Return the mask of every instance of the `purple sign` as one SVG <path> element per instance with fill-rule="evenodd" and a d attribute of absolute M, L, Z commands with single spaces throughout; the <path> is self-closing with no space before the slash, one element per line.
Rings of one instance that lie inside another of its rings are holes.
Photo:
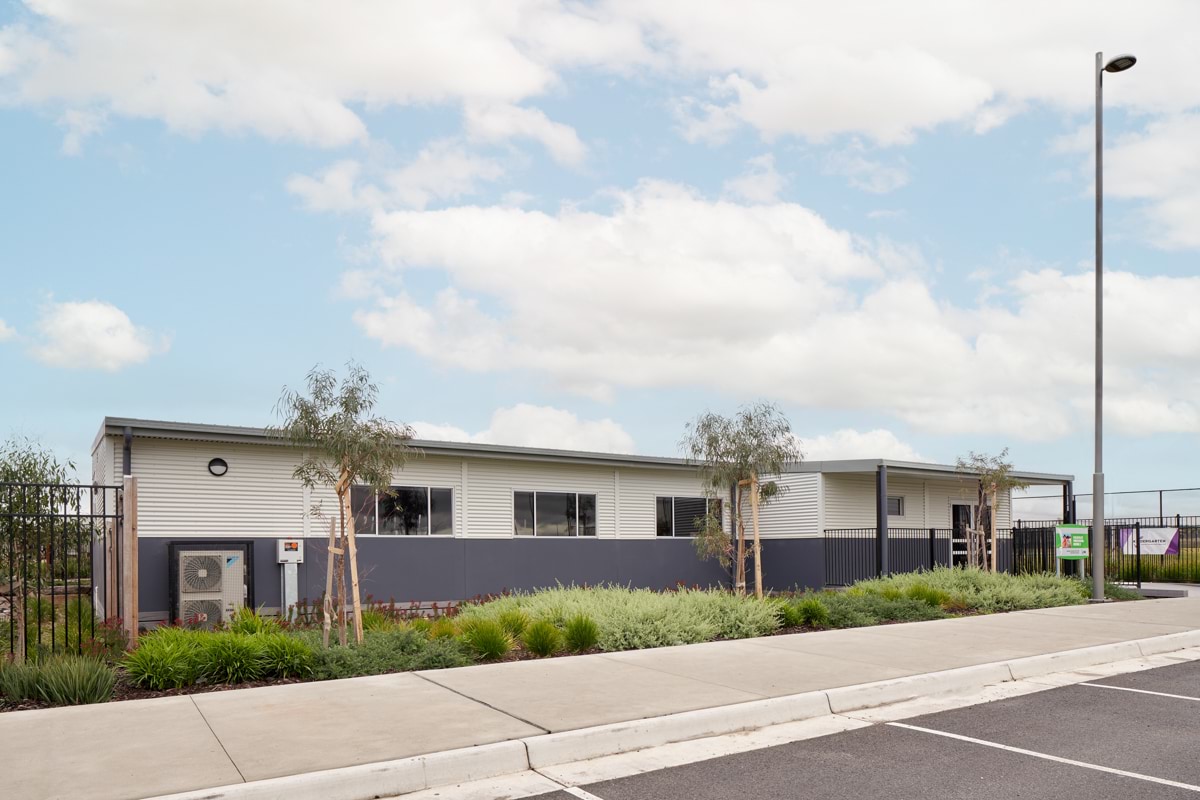
<path fill-rule="evenodd" d="M 1140 551 L 1142 555 L 1179 555 L 1179 528 L 1167 527 L 1140 527 Z M 1134 528 L 1121 528 L 1120 533 L 1120 538 L 1122 553 L 1129 555 L 1136 555 L 1139 551 L 1139 530 Z"/>

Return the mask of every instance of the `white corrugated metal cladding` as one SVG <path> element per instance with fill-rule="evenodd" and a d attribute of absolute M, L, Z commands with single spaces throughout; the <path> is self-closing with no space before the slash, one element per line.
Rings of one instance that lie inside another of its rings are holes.
<path fill-rule="evenodd" d="M 307 491 L 292 476 L 299 451 L 267 437 L 262 430 L 107 418 L 93 448 L 93 478 L 111 485 L 121 476 L 125 428 L 132 432 L 132 472 L 139 480 L 139 531 L 144 536 L 229 538 L 325 535 L 327 522 L 307 512 L 318 504 L 328 515 L 337 512 L 331 489 Z M 514 535 L 514 492 L 563 492 L 596 496 L 596 536 L 604 538 L 656 538 L 656 498 L 696 498 L 704 495 L 696 467 L 678 459 L 422 441 L 421 452 L 395 474 L 394 485 L 450 489 L 453 497 L 453 536 L 505 539 Z M 763 538 L 798 538 L 820 536 L 825 529 L 875 527 L 875 467 L 883 461 L 809 462 L 775 479 L 785 491 L 760 509 L 760 531 Z M 889 462 L 888 496 L 903 497 L 903 515 L 888 517 L 891 528 L 950 527 L 952 505 L 973 502 L 972 479 L 954 474 L 952 467 Z M 1007 493 L 999 502 L 999 527 L 1008 528 L 1011 503 Z M 209 473 L 208 463 L 216 457 L 228 463 L 228 472 L 219 478 Z M 1039 483 L 1070 481 L 1070 476 L 1024 473 Z"/>

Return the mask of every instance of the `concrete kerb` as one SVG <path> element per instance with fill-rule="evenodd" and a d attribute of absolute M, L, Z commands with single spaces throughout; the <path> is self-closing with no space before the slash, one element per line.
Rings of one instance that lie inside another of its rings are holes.
<path fill-rule="evenodd" d="M 389 761 L 167 795 L 152 800 L 272 800 L 285 797 L 291 800 L 361 800 L 390 796 L 665 745 L 886 705 L 929 695 L 978 691 L 986 686 L 1200 646 L 1200 630 L 1196 630 L 904 677 L 890 680 L 824 690 L 531 737 Z"/>

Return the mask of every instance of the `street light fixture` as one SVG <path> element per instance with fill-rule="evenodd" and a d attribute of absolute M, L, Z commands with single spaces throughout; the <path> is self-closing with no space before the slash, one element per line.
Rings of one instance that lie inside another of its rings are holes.
<path fill-rule="evenodd" d="M 1095 180 L 1095 268 L 1096 274 L 1095 315 L 1095 471 L 1093 476 L 1091 557 L 1093 583 L 1092 598 L 1095 603 L 1105 599 L 1104 551 L 1105 547 L 1104 480 L 1102 450 L 1103 338 L 1103 244 L 1102 233 L 1103 211 L 1103 146 L 1102 77 L 1104 72 L 1117 73 L 1130 69 L 1137 61 L 1135 56 L 1128 54 L 1119 55 L 1104 63 L 1102 52 L 1097 52 L 1095 66 L 1096 107 L 1095 112 L 1095 135 L 1096 139 L 1095 160 L 1096 175 Z"/>

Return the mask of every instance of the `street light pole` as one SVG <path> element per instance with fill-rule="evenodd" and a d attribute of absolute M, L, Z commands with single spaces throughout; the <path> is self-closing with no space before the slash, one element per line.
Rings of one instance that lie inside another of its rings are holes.
<path fill-rule="evenodd" d="M 1093 587 L 1092 600 L 1099 603 L 1105 599 L 1105 542 L 1102 404 L 1103 390 L 1103 131 L 1102 75 L 1106 72 L 1119 72 L 1129 69 L 1137 62 L 1133 55 L 1120 55 L 1105 64 L 1102 52 L 1097 52 L 1095 64 L 1095 86 L 1096 96 L 1095 119 L 1095 283 L 1095 469 L 1093 477 L 1091 554 Z"/>

